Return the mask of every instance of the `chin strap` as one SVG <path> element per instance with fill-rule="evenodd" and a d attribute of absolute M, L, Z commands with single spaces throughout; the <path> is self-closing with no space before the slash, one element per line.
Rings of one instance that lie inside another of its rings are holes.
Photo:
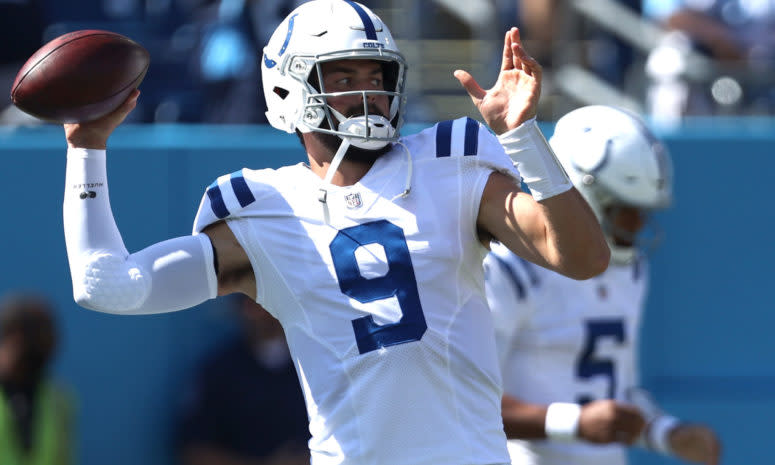
<path fill-rule="evenodd" d="M 323 180 L 323 185 L 319 190 L 318 200 L 323 205 L 324 221 L 328 226 L 330 223 L 330 214 L 327 203 L 328 189 L 334 176 L 344 157 L 351 145 L 359 146 L 353 143 L 350 138 L 345 137 L 334 156 Z M 407 172 L 405 181 L 404 190 L 399 194 L 393 197 L 391 201 L 408 196 L 411 190 L 411 184 L 413 173 L 413 159 L 410 151 L 404 143 L 397 141 L 396 144 L 402 147 L 406 155 L 407 161 Z"/>
<path fill-rule="evenodd" d="M 373 150 L 379 149 L 390 143 L 387 141 L 395 135 L 395 129 L 388 119 L 380 115 L 369 114 L 368 116 L 359 116 L 347 117 L 333 108 L 329 107 L 330 111 L 338 121 L 338 129 L 340 137 L 347 138 L 340 133 L 349 134 L 353 136 L 350 142 L 353 146 L 364 149 Z"/>
<path fill-rule="evenodd" d="M 405 187 L 403 191 L 399 194 L 393 197 L 390 201 L 394 201 L 399 198 L 404 198 L 408 196 L 411 190 L 411 183 L 413 172 L 413 166 L 411 153 L 407 146 L 403 143 L 397 140 L 396 144 L 401 146 L 404 150 L 406 154 L 407 160 L 407 173 L 405 183 Z"/>
<path fill-rule="evenodd" d="M 327 201 L 328 190 L 327 189 L 331 184 L 332 179 L 351 144 L 348 138 L 343 138 L 340 146 L 333 158 L 330 164 L 323 181 L 324 185 L 319 190 L 319 195 L 318 200 L 322 203 L 324 215 L 324 220 L 327 225 L 330 224 L 330 216 Z"/>

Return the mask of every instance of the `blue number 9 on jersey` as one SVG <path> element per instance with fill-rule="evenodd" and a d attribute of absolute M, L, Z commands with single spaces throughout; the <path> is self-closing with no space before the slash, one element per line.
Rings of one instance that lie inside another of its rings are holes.
<path fill-rule="evenodd" d="M 408 246 L 402 229 L 386 220 L 380 220 L 340 230 L 329 246 L 341 291 L 346 295 L 362 303 L 396 297 L 402 312 L 402 318 L 396 323 L 381 325 L 376 324 L 372 315 L 351 320 L 360 354 L 362 354 L 384 347 L 420 340 L 425 332 L 427 327 L 420 300 Z M 379 244 L 384 248 L 389 270 L 384 276 L 368 279 L 361 275 L 355 253 L 358 248 L 373 243 Z"/>

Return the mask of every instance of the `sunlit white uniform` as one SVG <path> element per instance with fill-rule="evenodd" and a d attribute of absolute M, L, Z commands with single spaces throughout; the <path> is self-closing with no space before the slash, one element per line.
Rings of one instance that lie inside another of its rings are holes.
<path fill-rule="evenodd" d="M 493 169 L 519 177 L 496 138 L 472 119 L 463 118 L 442 123 L 401 140 L 412 154 L 412 193 L 402 198 L 409 166 L 406 151 L 397 144 L 376 162 L 367 174 L 352 187 L 330 187 L 327 198 L 331 224 L 324 223 L 323 207 L 318 198 L 322 180 L 303 164 L 272 170 L 243 170 L 220 178 L 208 188 L 195 221 L 194 233 L 224 217 L 250 258 L 257 282 L 257 300 L 283 324 L 303 389 L 310 418 L 312 464 L 396 465 L 425 464 L 441 465 L 509 463 L 500 414 L 501 381 L 496 356 L 491 316 L 486 303 L 481 263 L 487 251 L 477 240 L 476 220 L 483 189 Z"/>
<path fill-rule="evenodd" d="M 493 314 L 505 392 L 529 403 L 544 404 L 555 402 L 583 403 L 590 400 L 614 398 L 624 400 L 627 389 L 636 386 L 636 353 L 641 313 L 647 287 L 647 273 L 643 259 L 623 267 L 612 264 L 603 274 L 585 281 L 574 280 L 520 259 L 500 244 L 493 244 L 492 251 L 485 260 L 486 290 Z M 525 441 L 509 440 L 509 450 L 514 464 L 527 465 L 626 465 L 625 447 L 617 445 L 595 445 L 579 442 L 566 443 L 546 440 Z"/>

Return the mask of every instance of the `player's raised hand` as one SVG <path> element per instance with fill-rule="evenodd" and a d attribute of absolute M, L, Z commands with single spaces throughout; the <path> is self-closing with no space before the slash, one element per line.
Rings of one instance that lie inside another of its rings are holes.
<path fill-rule="evenodd" d="M 617 442 L 631 444 L 636 440 L 645 426 L 645 420 L 638 409 L 629 405 L 619 403 L 613 400 L 596 400 L 583 405 L 579 419 L 578 434 L 580 438 L 593 443 L 604 444 Z"/>
<path fill-rule="evenodd" d="M 515 128 L 536 115 L 541 88 L 542 68 L 536 61 L 526 53 L 522 46 L 519 30 L 514 27 L 505 33 L 502 65 L 499 76 L 493 87 L 488 90 L 482 89 L 476 81 L 467 71 L 457 70 L 453 73 L 469 94 L 474 104 L 480 112 L 490 128 L 498 135 Z"/>
<path fill-rule="evenodd" d="M 687 461 L 709 465 L 718 465 L 721 453 L 721 444 L 719 439 L 711 429 L 703 425 L 693 424 L 681 424 L 670 432 L 669 440 L 671 448 L 674 454 Z"/>
<path fill-rule="evenodd" d="M 69 147 L 85 148 L 90 149 L 105 149 L 109 135 L 124 121 L 127 116 L 135 107 L 140 94 L 139 90 L 135 89 L 129 95 L 125 101 L 114 111 L 96 120 L 84 123 L 63 124 L 67 141 Z"/>

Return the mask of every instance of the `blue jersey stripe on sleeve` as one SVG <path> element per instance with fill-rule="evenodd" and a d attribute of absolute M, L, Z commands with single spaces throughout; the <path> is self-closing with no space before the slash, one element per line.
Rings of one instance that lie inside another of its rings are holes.
<path fill-rule="evenodd" d="M 510 278 L 515 287 L 517 294 L 518 299 L 521 300 L 525 299 L 526 295 L 526 290 L 525 286 L 513 266 L 504 259 L 493 253 L 489 254 L 494 258 L 500 267 Z"/>
<path fill-rule="evenodd" d="M 466 118 L 465 134 L 464 145 L 464 155 L 467 156 L 476 155 L 478 148 L 478 138 L 479 126 L 478 122 L 470 118 Z"/>
<path fill-rule="evenodd" d="M 641 276 L 642 261 L 642 257 L 638 256 L 636 256 L 632 263 L 633 267 L 633 276 L 632 274 L 633 281 L 637 281 L 640 280 Z"/>
<path fill-rule="evenodd" d="M 437 123 L 436 140 L 436 157 L 449 157 L 451 154 L 451 139 L 453 120 Z"/>
<path fill-rule="evenodd" d="M 535 265 L 521 257 L 517 256 L 523 268 L 529 277 L 530 282 L 533 287 L 535 287 L 540 284 L 540 279 L 534 268 Z"/>
<path fill-rule="evenodd" d="M 222 219 L 229 216 L 229 212 L 225 204 L 221 190 L 216 180 L 207 190 L 207 194 L 210 200 L 212 210 L 215 215 L 220 219 Z"/>
<path fill-rule="evenodd" d="M 255 198 L 243 176 L 241 170 L 231 174 L 230 182 L 236 197 L 241 207 L 245 207 L 251 203 L 255 202 Z"/>

